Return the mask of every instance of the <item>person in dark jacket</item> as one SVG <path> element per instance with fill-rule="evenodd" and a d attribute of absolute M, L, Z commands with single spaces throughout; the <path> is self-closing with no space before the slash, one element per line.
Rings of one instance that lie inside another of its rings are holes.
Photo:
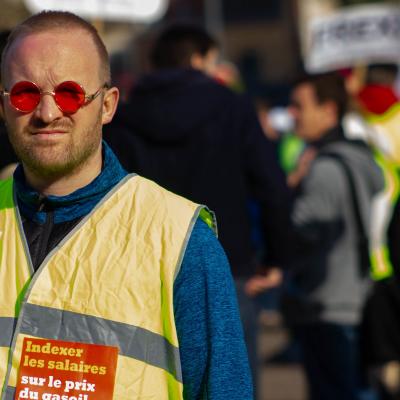
<path fill-rule="evenodd" d="M 220 240 L 228 256 L 236 283 L 253 373 L 256 369 L 256 314 L 253 300 L 246 295 L 244 289 L 246 280 L 255 273 L 257 265 L 251 241 L 251 230 L 247 205 L 249 198 L 256 198 L 261 204 L 266 253 L 265 265 L 280 264 L 287 245 L 285 240 L 289 202 L 289 197 L 283 172 L 279 167 L 274 145 L 264 137 L 251 102 L 243 96 L 236 94 L 210 77 L 215 66 L 218 55 L 217 44 L 202 28 L 189 25 L 172 25 L 161 33 L 154 45 L 151 56 L 154 71 L 140 79 L 131 94 L 128 103 L 120 107 L 112 124 L 105 131 L 105 138 L 117 154 L 125 168 L 154 180 L 170 190 L 200 203 L 206 204 L 216 213 Z"/>

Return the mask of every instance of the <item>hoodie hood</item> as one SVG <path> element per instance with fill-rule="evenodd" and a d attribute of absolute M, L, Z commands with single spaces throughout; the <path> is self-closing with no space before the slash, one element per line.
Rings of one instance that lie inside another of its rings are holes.
<path fill-rule="evenodd" d="M 344 140 L 329 143 L 323 147 L 322 152 L 329 152 L 336 153 L 342 157 L 344 161 L 348 164 L 353 171 L 356 171 L 356 175 L 363 175 L 363 179 L 366 183 L 367 189 L 370 195 L 374 195 L 384 189 L 384 182 L 381 169 L 375 161 L 371 150 L 362 140 Z"/>
<path fill-rule="evenodd" d="M 333 153 L 339 155 L 354 172 L 358 175 L 360 175 L 359 178 L 367 183 L 367 188 L 369 195 L 373 195 L 382 190 L 384 184 L 382 178 L 382 172 L 373 158 L 373 154 L 370 148 L 363 140 L 355 139 L 348 139 L 345 135 L 342 126 L 337 126 L 327 132 L 319 140 L 312 143 L 312 146 L 318 149 L 321 156 L 325 153 Z"/>
<path fill-rule="evenodd" d="M 138 82 L 131 93 L 128 103 L 120 107 L 116 117 L 117 123 L 128 128 L 138 135 L 155 142 L 183 142 L 194 131 L 198 130 L 212 118 L 216 118 L 227 97 L 233 95 L 230 91 L 199 71 L 191 69 L 173 69 L 159 71 L 145 76 Z"/>

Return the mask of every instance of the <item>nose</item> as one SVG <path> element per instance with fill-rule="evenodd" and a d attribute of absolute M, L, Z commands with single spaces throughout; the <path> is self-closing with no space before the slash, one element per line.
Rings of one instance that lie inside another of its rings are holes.
<path fill-rule="evenodd" d="M 50 92 L 43 92 L 39 103 L 34 112 L 35 117 L 39 119 L 45 123 L 48 124 L 62 117 L 63 115 L 62 111 L 58 107 L 56 103 L 54 98 Z"/>

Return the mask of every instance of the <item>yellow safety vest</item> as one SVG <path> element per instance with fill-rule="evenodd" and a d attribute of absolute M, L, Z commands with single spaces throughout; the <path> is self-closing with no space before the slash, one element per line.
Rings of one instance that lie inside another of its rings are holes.
<path fill-rule="evenodd" d="M 0 379 L 3 389 L 1 399 L 6 400 L 14 399 L 23 341 L 24 337 L 63 340 L 74 342 L 115 346 L 119 348 L 113 398 L 118 400 L 149 399 L 183 399 L 183 389 L 178 342 L 173 309 L 173 284 L 179 269 L 192 228 L 199 215 L 210 224 L 214 223 L 213 217 L 205 208 L 164 190 L 154 183 L 136 175 L 126 177 L 61 242 L 46 258 L 34 275 L 29 253 L 13 191 L 13 180 L 0 182 Z M 102 343 L 94 343 L 91 338 L 102 338 Z"/>
<path fill-rule="evenodd" d="M 400 115 L 400 103 L 396 103 L 388 109 L 384 114 L 378 115 L 370 113 L 366 113 L 364 116 L 368 123 L 372 125 L 376 134 L 372 139 L 375 146 L 381 150 L 385 158 L 398 165 L 400 165 L 400 137 L 399 133 Z"/>
<path fill-rule="evenodd" d="M 400 138 L 399 134 L 400 112 L 400 103 L 396 103 L 383 114 L 379 115 L 369 113 L 365 113 L 364 117 L 373 128 L 374 135 L 370 138 L 374 146 L 378 149 L 375 153 L 375 160 L 381 167 L 385 180 L 385 190 L 375 204 L 378 208 L 380 215 L 378 218 L 378 236 L 372 237 L 370 249 L 370 257 L 372 266 L 371 273 L 371 277 L 375 280 L 381 280 L 393 275 L 393 267 L 390 260 L 389 251 L 387 244 L 387 232 L 394 207 L 399 196 L 400 190 L 399 172 L 400 160 Z"/>
<path fill-rule="evenodd" d="M 377 151 L 375 153 L 375 160 L 381 168 L 385 181 L 385 187 L 383 191 L 374 202 L 375 212 L 372 217 L 378 217 L 372 223 L 376 225 L 377 232 L 373 232 L 370 243 L 371 277 L 375 280 L 381 280 L 391 276 L 393 273 L 393 267 L 390 258 L 387 240 L 387 233 L 394 208 L 400 192 L 399 169 L 398 165 Z"/>

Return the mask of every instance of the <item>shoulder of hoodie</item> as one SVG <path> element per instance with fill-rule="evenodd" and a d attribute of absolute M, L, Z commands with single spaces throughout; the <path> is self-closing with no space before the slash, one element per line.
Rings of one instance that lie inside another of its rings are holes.
<path fill-rule="evenodd" d="M 376 166 L 372 149 L 362 140 L 352 140 L 348 139 L 343 141 L 334 142 L 326 145 L 321 150 L 317 158 L 317 161 L 327 161 L 327 157 L 324 153 L 328 153 L 337 154 L 340 158 L 341 156 L 344 160 L 348 160 L 350 164 L 371 164 L 371 166 Z M 331 161 L 336 163 L 335 159 Z"/>
<path fill-rule="evenodd" d="M 384 184 L 384 180 L 381 168 L 379 166 L 375 160 L 372 149 L 364 142 L 360 140 L 347 140 L 345 141 L 332 143 L 326 146 L 318 156 L 313 164 L 314 169 L 319 171 L 324 180 L 331 182 L 343 174 L 342 168 L 335 159 L 324 156 L 324 152 L 327 152 L 337 154 L 346 162 L 353 171 L 358 170 L 361 174 L 365 176 L 375 189 L 377 191 L 381 190 Z M 327 177 L 331 175 L 332 180 Z"/>

